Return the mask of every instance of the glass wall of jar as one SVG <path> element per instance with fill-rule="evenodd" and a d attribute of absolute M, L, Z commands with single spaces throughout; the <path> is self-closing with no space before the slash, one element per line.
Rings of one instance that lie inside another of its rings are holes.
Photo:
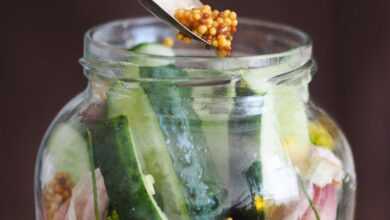
<path fill-rule="evenodd" d="M 189 45 L 177 43 L 172 49 L 160 44 L 166 37 L 175 37 L 175 31 L 151 17 L 111 22 L 91 29 L 85 36 L 85 53 L 81 60 L 88 83 L 88 87 L 65 106 L 51 124 L 43 139 L 37 159 L 35 181 L 36 219 L 55 220 L 69 219 L 130 220 L 138 219 L 201 220 L 217 219 L 248 220 L 254 219 L 285 220 L 352 220 L 356 187 L 354 165 L 349 145 L 334 121 L 323 111 L 310 101 L 308 86 L 314 71 L 310 38 L 304 33 L 291 27 L 262 21 L 242 19 L 233 45 L 233 57 L 216 58 L 213 51 L 207 50 L 196 44 Z"/>

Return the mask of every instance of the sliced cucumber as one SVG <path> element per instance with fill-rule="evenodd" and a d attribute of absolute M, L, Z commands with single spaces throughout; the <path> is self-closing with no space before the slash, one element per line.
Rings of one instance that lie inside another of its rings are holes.
<path fill-rule="evenodd" d="M 186 197 L 189 202 L 193 216 L 202 216 L 197 219 L 212 219 L 221 213 L 220 207 L 222 196 L 224 191 L 218 183 L 218 176 L 213 165 L 208 157 L 208 153 L 209 149 L 202 130 L 202 122 L 192 107 L 191 98 L 191 90 L 185 89 L 169 82 L 150 82 L 141 84 L 148 96 L 155 114 L 157 115 L 160 126 L 170 150 L 172 159 L 177 173 L 186 188 Z M 158 67 L 142 67 L 140 71 L 141 77 L 149 77 L 163 79 L 168 79 L 187 76 L 186 72 L 171 65 Z"/>
<path fill-rule="evenodd" d="M 175 56 L 173 49 L 157 43 L 142 43 L 135 46 L 129 50 L 135 52 L 148 55 L 163 56 L 171 56 L 171 57 Z M 167 65 L 166 64 L 162 64 L 160 63 L 155 66 L 163 65 Z M 148 63 L 146 64 L 149 66 L 152 64 Z"/>
<path fill-rule="evenodd" d="M 229 188 L 230 180 L 230 158 L 229 129 L 229 123 L 231 111 L 233 110 L 235 91 L 235 84 L 231 82 L 226 84 L 215 86 L 217 85 L 205 86 L 198 86 L 192 87 L 192 102 L 193 108 L 201 121 L 201 125 L 202 131 L 206 139 L 207 145 L 209 148 L 209 154 L 210 158 L 215 164 L 216 170 L 223 183 L 224 188 Z M 228 206 L 231 204 L 220 204 L 223 205 Z M 230 201 L 229 197 L 226 201 Z"/>
<path fill-rule="evenodd" d="M 82 176 L 88 173 L 90 169 L 89 165 L 88 148 L 86 139 L 80 131 L 79 125 L 75 123 L 70 122 L 68 123 L 61 123 L 56 126 L 53 131 L 48 140 L 47 145 L 46 156 L 44 160 L 43 182 L 50 180 L 52 176 L 57 172 L 66 172 L 70 174 L 74 182 L 77 182 L 80 178 Z"/>
<path fill-rule="evenodd" d="M 305 105 L 301 96 L 299 88 L 294 86 L 276 86 L 271 90 L 270 94 L 277 119 L 277 126 L 280 137 L 282 140 L 283 145 L 294 165 L 298 167 L 304 175 L 308 168 L 308 162 L 310 154 L 312 148 L 309 135 L 308 120 L 306 113 Z"/>
<path fill-rule="evenodd" d="M 285 204 L 299 197 L 299 189 L 297 175 L 287 153 L 283 147 L 279 130 L 278 131 L 280 125 L 278 119 L 278 109 L 276 109 L 276 102 L 282 102 L 284 101 L 275 97 L 271 90 L 264 98 L 264 103 L 261 128 L 261 137 L 260 156 L 262 164 L 263 184 L 263 193 L 265 197 L 272 199 L 273 202 L 277 204 Z"/>
<path fill-rule="evenodd" d="M 259 220 L 264 220 L 265 218 L 264 203 L 264 199 L 262 193 L 262 183 L 261 162 L 259 161 L 255 161 L 248 169 L 245 173 L 245 174 L 251 194 L 252 200 L 252 204 L 253 204 L 248 212 L 248 214 L 250 213 L 256 216 L 252 218 L 254 219 Z"/>
<path fill-rule="evenodd" d="M 245 173 L 245 175 L 247 179 L 249 188 L 252 195 L 253 196 L 257 195 L 261 195 L 262 183 L 261 164 L 261 162 L 260 161 L 256 161 L 252 163 L 252 164 Z"/>
<path fill-rule="evenodd" d="M 146 182 L 137 153 L 135 149 L 134 142 L 131 132 L 129 133 L 128 119 L 124 116 L 119 116 L 97 125 L 92 134 L 92 142 L 94 149 L 95 166 L 100 168 L 104 177 L 112 208 L 117 211 L 121 220 L 136 219 L 145 219 L 168 220 L 157 204 L 152 194 L 148 191 Z"/>
<path fill-rule="evenodd" d="M 124 78 L 139 78 L 139 68 L 142 66 L 161 66 L 168 65 L 174 63 L 173 59 L 168 58 L 170 57 L 174 57 L 175 54 L 172 48 L 169 48 L 157 43 L 141 43 L 128 50 L 136 54 L 130 57 L 129 63 L 124 69 L 123 74 Z M 161 55 L 163 57 L 157 57 Z"/>
<path fill-rule="evenodd" d="M 272 83 L 270 81 L 271 78 L 290 72 L 291 70 L 298 69 L 304 65 L 308 61 L 305 59 L 301 59 L 308 54 L 302 54 L 305 56 L 288 56 L 282 59 L 277 61 L 273 61 L 273 63 L 264 63 L 263 67 L 247 69 L 241 70 L 241 76 L 242 78 L 251 90 L 258 94 L 265 94 L 269 89 L 273 87 Z M 307 74 L 309 78 L 310 78 L 310 74 Z M 305 69 L 301 71 L 306 71 Z M 240 65 L 243 66 L 243 64 Z"/>
<path fill-rule="evenodd" d="M 162 133 L 157 119 L 149 102 L 148 98 L 144 93 L 143 89 L 136 85 L 130 88 L 128 84 L 118 81 L 110 90 L 108 94 L 108 114 L 110 118 L 125 114 L 129 122 L 129 128 L 132 132 L 137 151 L 142 155 L 141 159 L 146 173 L 151 174 L 154 178 L 155 183 L 156 197 L 161 199 L 161 206 L 168 217 L 174 219 L 188 219 L 188 212 L 186 207 L 186 203 L 183 192 L 183 188 L 176 175 L 168 150 L 164 137 Z"/>
<path fill-rule="evenodd" d="M 243 86 L 252 90 L 255 94 L 264 95 L 264 101 L 261 126 L 261 131 L 259 149 L 259 158 L 262 164 L 261 168 L 263 189 L 262 187 L 262 193 L 265 197 L 270 199 L 277 204 L 284 204 L 299 197 L 299 188 L 297 176 L 294 166 L 298 167 L 302 172 L 306 172 L 307 166 L 307 161 L 310 152 L 310 148 L 307 124 L 307 119 L 300 87 L 296 86 L 274 85 L 269 81 L 270 78 L 285 71 L 287 66 L 280 66 L 269 68 L 264 68 L 260 70 L 250 70 L 242 72 Z"/>

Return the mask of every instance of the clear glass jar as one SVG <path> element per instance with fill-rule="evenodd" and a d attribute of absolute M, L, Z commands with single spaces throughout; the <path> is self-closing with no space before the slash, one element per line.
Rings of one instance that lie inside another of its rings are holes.
<path fill-rule="evenodd" d="M 159 50 L 152 46 L 146 53 L 127 49 L 140 43 L 159 42 L 166 37 L 173 37 L 176 32 L 152 17 L 111 22 L 91 29 L 85 36 L 85 53 L 81 60 L 85 74 L 89 81 L 86 89 L 64 106 L 50 126 L 43 139 L 37 159 L 35 179 L 36 219 L 55 220 L 67 219 L 134 220 L 168 219 L 172 220 L 209 219 L 259 220 L 263 219 L 304 220 L 353 220 L 356 182 L 353 160 L 350 148 L 344 136 L 332 119 L 309 100 L 308 86 L 314 71 L 311 40 L 305 33 L 290 27 L 256 20 L 242 19 L 234 43 L 234 57 L 219 58 L 213 57 L 213 51 L 207 50 L 196 44 L 186 45 L 177 44 L 171 51 L 175 56 L 161 55 Z"/>

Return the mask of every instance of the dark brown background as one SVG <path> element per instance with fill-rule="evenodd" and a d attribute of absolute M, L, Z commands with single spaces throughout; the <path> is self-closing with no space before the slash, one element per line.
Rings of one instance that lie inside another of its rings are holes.
<path fill-rule="evenodd" d="M 319 73 L 311 85 L 312 96 L 335 117 L 344 129 L 353 146 L 359 181 L 357 220 L 390 220 L 390 194 L 388 189 L 390 181 L 390 102 L 390 0 L 235 0 L 207 1 L 219 8 L 235 8 L 241 16 L 261 18 L 294 25 L 310 33 L 314 40 L 316 58 L 319 63 Z M 113 19 L 146 14 L 134 0 L 63 0 L 7 1 L 3 0 L 0 5 L 0 142 L 0 164 L 1 168 L 0 185 L 0 219 L 33 220 L 33 196 L 32 185 L 34 161 L 42 135 L 50 122 L 63 105 L 73 96 L 84 88 L 86 81 L 82 74 L 78 59 L 82 54 L 82 39 L 84 31 L 93 25 Z"/>

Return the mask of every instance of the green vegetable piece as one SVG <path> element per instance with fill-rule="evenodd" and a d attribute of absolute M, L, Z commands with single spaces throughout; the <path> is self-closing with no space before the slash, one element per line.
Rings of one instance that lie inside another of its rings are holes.
<path fill-rule="evenodd" d="M 69 122 L 67 123 L 61 123 L 56 126 L 53 131 L 48 140 L 47 145 L 47 156 L 44 160 L 44 163 L 49 163 L 52 165 L 46 165 L 43 167 L 54 167 L 55 170 L 69 173 L 71 176 L 73 181 L 76 182 L 80 179 L 80 177 L 86 174 L 90 171 L 88 156 L 87 142 L 84 136 L 80 130 L 80 125 L 76 123 Z M 49 176 L 48 177 L 44 176 L 45 181 L 51 178 Z M 54 173 L 52 172 L 46 172 L 49 173 Z"/>
<path fill-rule="evenodd" d="M 160 206 L 164 211 L 168 218 L 185 220 L 189 219 L 189 215 L 185 198 L 184 199 L 183 187 L 176 175 L 171 158 L 156 116 L 143 89 L 136 85 L 131 88 L 125 82 L 117 81 L 108 92 L 108 114 L 109 118 L 125 115 L 129 122 L 129 129 L 132 133 L 137 151 L 140 152 L 140 157 L 146 173 L 150 174 L 154 177 L 155 183 L 156 198 L 159 198 L 158 202 Z"/>
<path fill-rule="evenodd" d="M 96 167 L 94 162 L 93 153 L 93 147 L 91 134 L 90 130 L 87 129 L 86 135 L 87 133 L 88 152 L 90 167 L 91 176 L 92 180 L 92 184 L 93 190 L 92 188 L 93 193 L 94 203 L 94 208 L 95 212 L 96 220 L 100 220 L 100 214 L 98 202 L 97 197 L 98 199 L 97 187 L 96 182 L 96 178 L 95 171 Z"/>
<path fill-rule="evenodd" d="M 107 217 L 107 219 L 105 220 L 120 220 L 120 218 L 116 210 L 115 210 L 113 211 L 112 211 L 111 215 Z"/>
<path fill-rule="evenodd" d="M 152 194 L 152 190 L 148 189 L 146 179 L 143 174 L 136 150 L 134 146 L 132 135 L 129 131 L 128 121 L 125 116 L 120 116 L 98 124 L 92 133 L 92 140 L 94 151 L 95 166 L 100 168 L 104 177 L 111 205 L 118 213 L 122 220 L 143 220 L 148 219 L 159 220 L 163 220 L 167 219 L 158 206 Z"/>
<path fill-rule="evenodd" d="M 186 77 L 188 73 L 172 65 L 156 67 L 141 67 L 140 70 L 141 77 L 145 77 L 165 80 L 166 81 L 140 83 L 148 96 L 154 111 L 157 116 L 165 141 L 169 147 L 171 157 L 175 166 L 175 170 L 186 189 L 186 197 L 189 202 L 193 216 L 199 216 L 195 219 L 213 219 L 221 212 L 220 205 L 224 192 L 220 187 L 214 165 L 210 163 L 207 153 L 208 149 L 205 136 L 202 132 L 202 122 L 194 111 L 190 100 L 191 94 L 191 90 L 181 88 L 170 82 L 169 79 Z"/>
<path fill-rule="evenodd" d="M 254 198 L 255 195 L 260 195 L 261 193 L 262 181 L 261 166 L 261 162 L 259 161 L 255 161 L 248 169 L 245 173 L 245 175 L 247 179 L 248 185 L 250 189 L 251 194 Z"/>

